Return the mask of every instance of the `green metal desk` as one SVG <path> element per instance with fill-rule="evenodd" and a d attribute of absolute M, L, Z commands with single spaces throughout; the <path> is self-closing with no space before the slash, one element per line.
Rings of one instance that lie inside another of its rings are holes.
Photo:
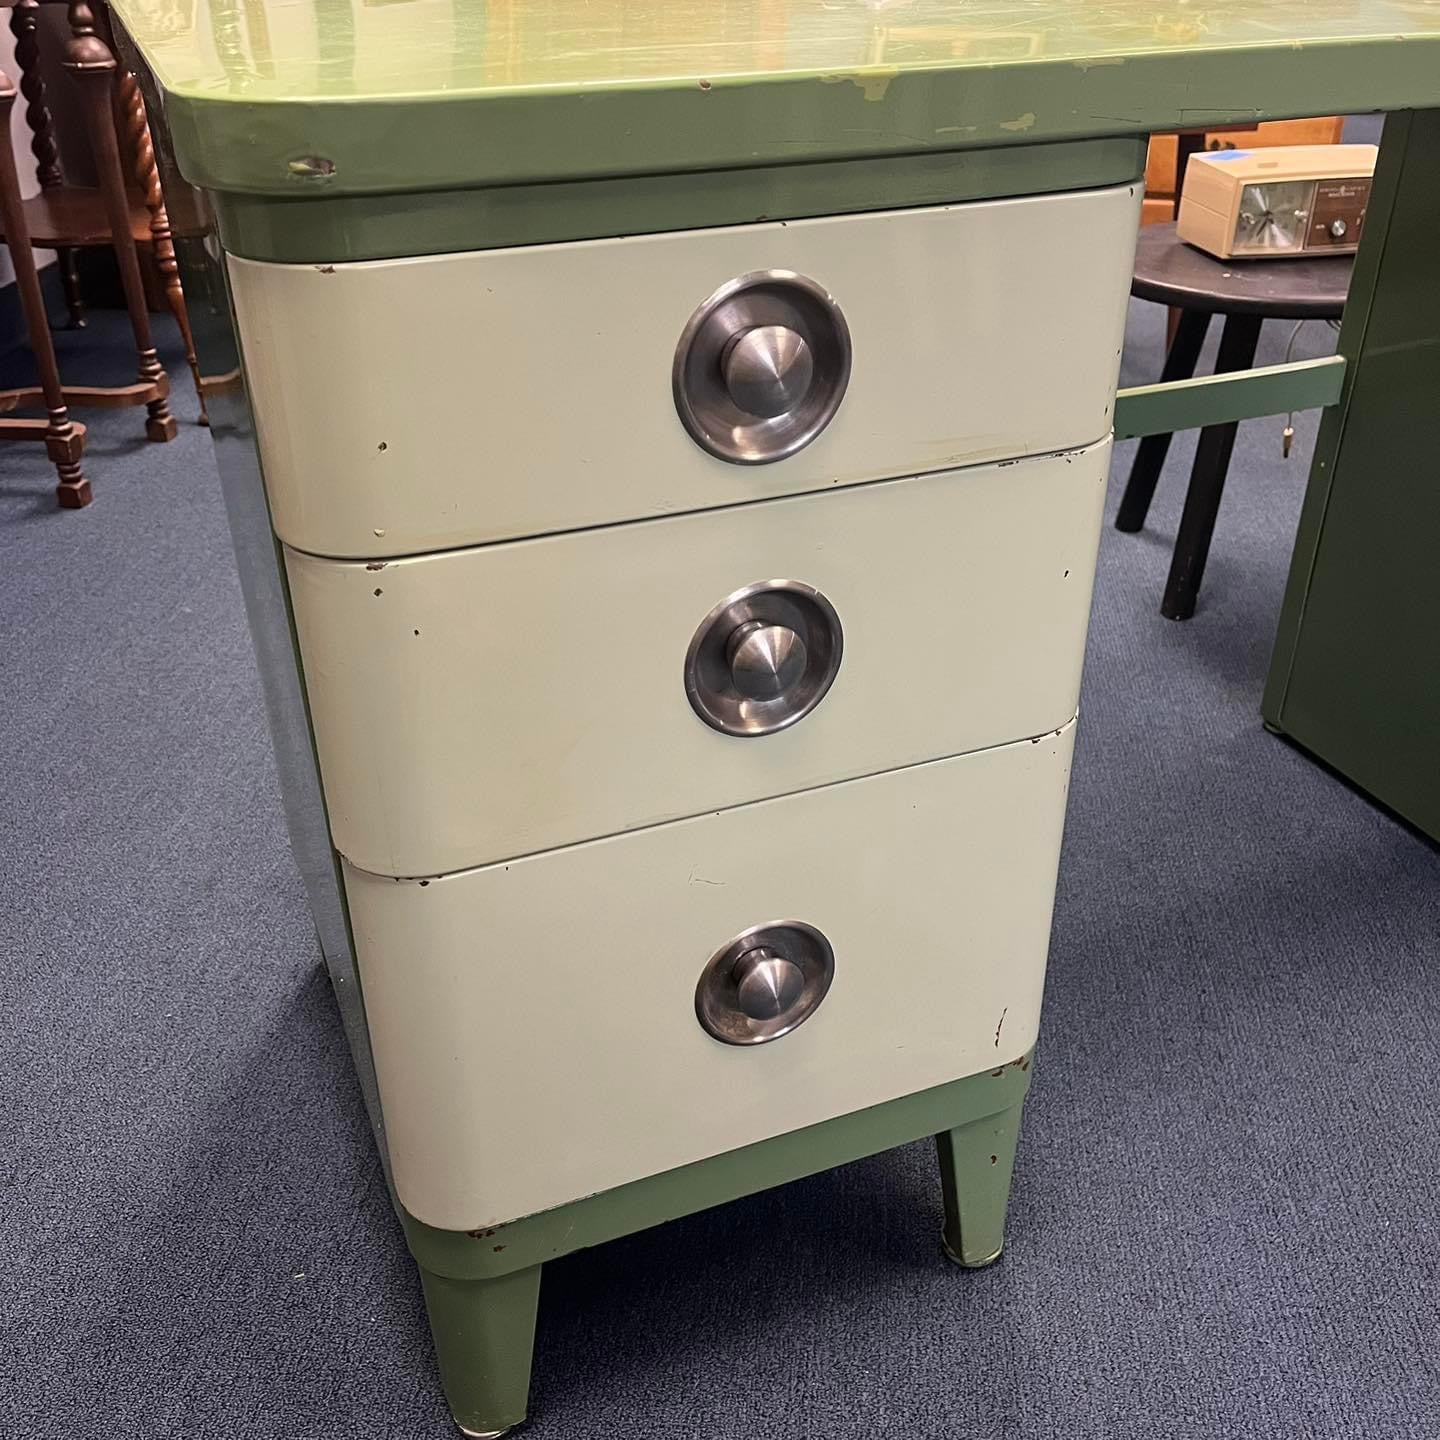
<path fill-rule="evenodd" d="M 541 1266 L 554 1256 L 919 1137 L 937 1136 L 947 1253 L 964 1266 L 996 1260 L 1034 1041 L 1109 440 L 1324 404 L 1327 409 L 1264 714 L 1422 826 L 1440 827 L 1434 748 L 1440 699 L 1428 610 L 1439 517 L 1440 8 L 1426 0 L 1224 0 L 1218 4 L 757 0 L 209 3 L 182 16 L 148 0 L 118 0 L 165 159 L 206 195 L 214 226 L 178 237 L 296 853 L 432 1321 L 441 1377 L 462 1430 L 494 1435 L 525 1417 Z M 1391 115 L 1337 359 L 1114 394 L 1145 145 L 1151 131 L 1381 109 Z M 487 438 L 489 465 L 459 472 L 448 437 L 467 422 Z"/>

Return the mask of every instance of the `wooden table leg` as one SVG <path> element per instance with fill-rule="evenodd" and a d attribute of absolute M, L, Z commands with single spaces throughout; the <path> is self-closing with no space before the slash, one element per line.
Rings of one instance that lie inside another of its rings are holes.
<path fill-rule="evenodd" d="M 112 105 L 118 66 L 114 54 L 97 33 L 95 14 L 85 0 L 72 0 L 67 9 L 72 35 L 65 48 L 64 68 L 76 78 L 82 98 L 100 188 L 105 204 L 138 356 L 140 380 L 156 385 L 156 397 L 147 403 L 146 436 L 156 442 L 175 438 L 178 426 L 168 407 L 169 382 L 153 344 L 138 256 L 130 228 L 130 218 Z"/>
<path fill-rule="evenodd" d="M 57 188 L 63 183 L 58 144 L 41 68 L 37 31 L 40 0 L 16 0 L 11 10 L 10 27 L 14 40 L 15 61 L 19 72 L 19 89 L 25 101 L 25 120 L 31 134 L 31 148 L 36 164 L 36 175 L 42 190 Z M 86 323 L 75 249 L 67 247 L 56 252 L 72 328 L 83 328 Z"/>
<path fill-rule="evenodd" d="M 135 169 L 135 175 L 142 188 L 150 218 L 150 228 L 156 265 L 161 275 L 167 302 L 181 335 L 187 363 L 194 381 L 199 405 L 199 420 L 202 425 L 209 425 L 202 377 L 200 372 L 169 221 L 143 98 L 135 78 L 122 69 L 118 78 L 118 103 Z"/>
<path fill-rule="evenodd" d="M 1193 616 L 1236 436 L 1238 422 L 1206 427 L 1200 435 L 1161 607 L 1161 614 L 1172 620 L 1184 620 Z M 1221 337 L 1215 374 L 1252 369 L 1263 320 L 1255 315 L 1232 315 L 1227 318 Z"/>
<path fill-rule="evenodd" d="M 0 421 L 0 438 L 42 438 L 59 475 L 56 499 L 63 508 L 81 508 L 92 500 L 91 488 L 79 465 L 84 450 L 84 429 L 71 421 L 62 390 L 41 287 L 26 226 L 14 156 L 9 141 L 16 90 L 6 74 L 0 70 L 0 217 L 16 277 L 16 282 L 48 412 L 46 422 Z"/>
<path fill-rule="evenodd" d="M 1145 436 L 1139 443 L 1115 523 L 1117 530 L 1134 534 L 1143 528 L 1171 443 L 1171 433 Z M 1162 384 L 1192 378 L 1211 318 L 1208 311 L 1180 310 L 1181 320 L 1168 349 L 1161 376 Z"/>

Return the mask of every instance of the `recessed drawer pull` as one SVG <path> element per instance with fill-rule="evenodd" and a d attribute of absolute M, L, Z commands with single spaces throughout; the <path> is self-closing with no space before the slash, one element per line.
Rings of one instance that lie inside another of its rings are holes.
<path fill-rule="evenodd" d="M 795 1029 L 815 1011 L 828 991 L 834 971 L 834 954 L 828 939 L 813 926 L 794 920 L 753 927 L 730 941 L 709 960 L 696 989 L 696 1014 L 702 1027 L 715 1038 L 730 1045 L 754 1045 L 777 1039 Z"/>
<path fill-rule="evenodd" d="M 792 455 L 815 439 L 827 426 L 841 404 L 851 371 L 851 342 L 845 317 L 831 295 L 814 281 L 788 270 L 767 270 L 740 276 L 718 289 L 690 317 L 676 349 L 672 378 L 675 403 L 683 424 L 697 444 L 720 459 L 737 464 L 764 464 Z"/>
<path fill-rule="evenodd" d="M 713 608 L 696 631 L 685 660 L 685 691 L 696 714 L 715 730 L 745 738 L 769 734 L 789 726 L 813 709 L 827 693 L 838 671 L 843 649 L 843 632 L 838 615 L 826 597 L 813 587 L 792 580 L 769 580 L 738 590 Z"/>

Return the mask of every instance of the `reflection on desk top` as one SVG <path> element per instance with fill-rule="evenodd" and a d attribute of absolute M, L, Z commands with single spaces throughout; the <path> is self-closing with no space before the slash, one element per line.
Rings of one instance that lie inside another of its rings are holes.
<path fill-rule="evenodd" d="M 215 188 L 274 194 L 345 194 L 897 154 L 1111 135 L 1294 115 L 1440 106 L 1440 0 L 855 0 L 116 0 L 115 7 L 165 93 L 183 166 L 196 182 Z"/>

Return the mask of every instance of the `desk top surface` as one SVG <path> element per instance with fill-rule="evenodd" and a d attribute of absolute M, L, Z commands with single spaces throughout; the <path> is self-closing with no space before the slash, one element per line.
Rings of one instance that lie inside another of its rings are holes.
<path fill-rule="evenodd" d="M 716 167 L 1038 142 L 1293 115 L 1440 106 L 1440 0 L 859 0 L 115 0 L 115 8 L 175 110 L 206 121 L 209 137 L 185 134 L 180 154 L 194 178 L 213 187 L 279 193 L 320 183 L 333 195 L 395 188 L 401 168 L 362 163 L 358 150 L 441 148 L 450 180 L 471 184 Z M 305 144 L 338 146 L 347 156 L 321 154 L 320 175 L 278 172 L 272 151 L 288 132 L 291 160 Z"/>

